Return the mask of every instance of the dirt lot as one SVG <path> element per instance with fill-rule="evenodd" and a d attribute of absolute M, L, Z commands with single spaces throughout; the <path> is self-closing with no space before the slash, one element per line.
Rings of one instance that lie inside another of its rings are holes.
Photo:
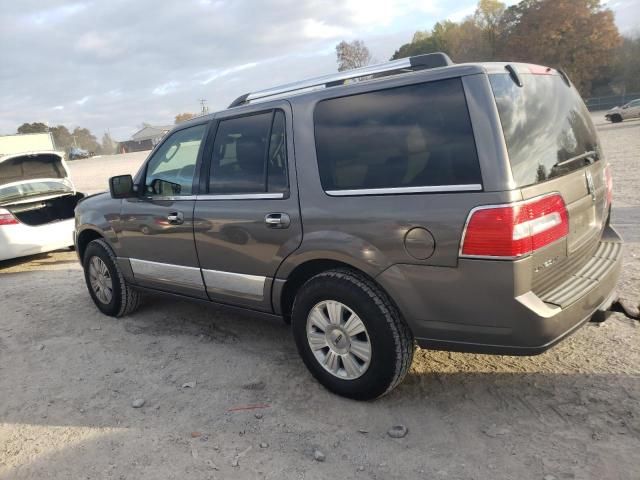
<path fill-rule="evenodd" d="M 527 358 L 418 351 L 409 377 L 394 393 L 371 403 L 352 402 L 329 394 L 312 379 L 298 359 L 289 329 L 279 322 L 172 299 L 150 298 L 137 314 L 119 321 L 99 314 L 89 299 L 74 252 L 58 252 L 0 264 L 0 479 L 38 478 L 193 479 L 223 478 L 316 479 L 636 479 L 640 478 L 640 325 L 617 315 L 601 326 L 589 325 L 544 355 Z M 606 155 L 613 165 L 615 188 L 615 220 L 627 241 L 625 270 L 620 286 L 622 296 L 640 299 L 640 121 L 611 125 L 596 117 Z M 80 190 L 97 191 L 109 175 L 135 171 L 145 155 L 107 158 L 71 163 Z M 402 439 L 391 439 L 386 432 L 394 424 L 405 424 L 410 432 Z M 313 460 L 316 448 L 326 455 L 324 463 Z M 132 400 L 145 399 L 143 408 L 132 409 Z"/>

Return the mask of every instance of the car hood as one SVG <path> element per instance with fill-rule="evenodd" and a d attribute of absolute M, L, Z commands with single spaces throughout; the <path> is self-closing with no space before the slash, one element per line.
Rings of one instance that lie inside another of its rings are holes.
<path fill-rule="evenodd" d="M 52 151 L 45 151 L 41 152 L 30 152 L 0 156 L 0 186 L 32 180 L 68 179 L 69 172 L 65 162 L 63 153 Z"/>

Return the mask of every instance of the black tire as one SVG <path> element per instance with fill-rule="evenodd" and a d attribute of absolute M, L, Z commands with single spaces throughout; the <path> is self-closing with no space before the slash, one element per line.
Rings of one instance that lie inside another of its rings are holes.
<path fill-rule="evenodd" d="M 617 123 L 622 122 L 623 119 L 622 118 L 619 114 L 615 114 L 610 117 L 612 123 Z"/>
<path fill-rule="evenodd" d="M 362 274 L 346 269 L 335 269 L 318 274 L 306 282 L 300 289 L 295 298 L 292 314 L 292 325 L 294 337 L 299 353 L 307 367 L 315 378 L 329 390 L 339 395 L 358 400 L 371 400 L 384 395 L 392 390 L 403 380 L 411 365 L 414 351 L 414 341 L 412 333 L 395 306 L 374 282 Z M 321 302 L 329 300 L 340 302 L 357 314 L 365 325 L 371 345 L 371 359 L 367 369 L 360 377 L 349 380 L 338 378 L 323 367 L 312 351 L 307 338 L 307 319 L 312 309 Z"/>
<path fill-rule="evenodd" d="M 98 309 L 104 314 L 115 317 L 121 317 L 132 313 L 139 307 L 141 300 L 141 294 L 130 286 L 127 283 L 118 266 L 115 255 L 106 241 L 102 239 L 97 239 L 90 242 L 86 248 L 83 259 L 83 265 L 86 285 L 93 300 Z M 91 285 L 89 275 L 89 267 L 92 257 L 97 257 L 103 261 L 107 268 L 112 282 L 112 298 L 108 303 L 104 303 L 98 298 Z"/>

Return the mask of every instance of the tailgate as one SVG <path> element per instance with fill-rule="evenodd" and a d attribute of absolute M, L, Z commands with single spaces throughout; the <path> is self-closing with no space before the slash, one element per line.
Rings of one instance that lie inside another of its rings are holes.
<path fill-rule="evenodd" d="M 592 165 L 542 184 L 522 189 L 523 197 L 527 199 L 550 192 L 558 192 L 562 195 L 568 211 L 569 223 L 569 234 L 567 238 L 535 252 L 532 257 L 532 279 L 533 291 L 540 296 L 544 296 L 577 272 L 593 257 L 598 247 L 608 215 L 608 205 L 604 172 L 604 162 L 598 161 Z"/>

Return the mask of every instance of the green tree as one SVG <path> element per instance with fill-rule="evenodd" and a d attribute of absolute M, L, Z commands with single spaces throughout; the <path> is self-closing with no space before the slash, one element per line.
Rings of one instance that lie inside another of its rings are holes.
<path fill-rule="evenodd" d="M 21 134 L 38 133 L 44 133 L 49 130 L 47 125 L 41 122 L 35 122 L 31 123 L 24 123 L 17 128 L 17 133 Z"/>
<path fill-rule="evenodd" d="M 101 147 L 96 138 L 87 128 L 76 127 L 73 131 L 71 135 L 73 139 L 74 145 L 93 153 L 101 153 Z"/>
<path fill-rule="evenodd" d="M 62 151 L 68 151 L 73 145 L 73 140 L 70 133 L 67 128 L 63 125 L 57 125 L 59 126 L 49 128 L 53 137 L 54 143 L 56 149 Z"/>

